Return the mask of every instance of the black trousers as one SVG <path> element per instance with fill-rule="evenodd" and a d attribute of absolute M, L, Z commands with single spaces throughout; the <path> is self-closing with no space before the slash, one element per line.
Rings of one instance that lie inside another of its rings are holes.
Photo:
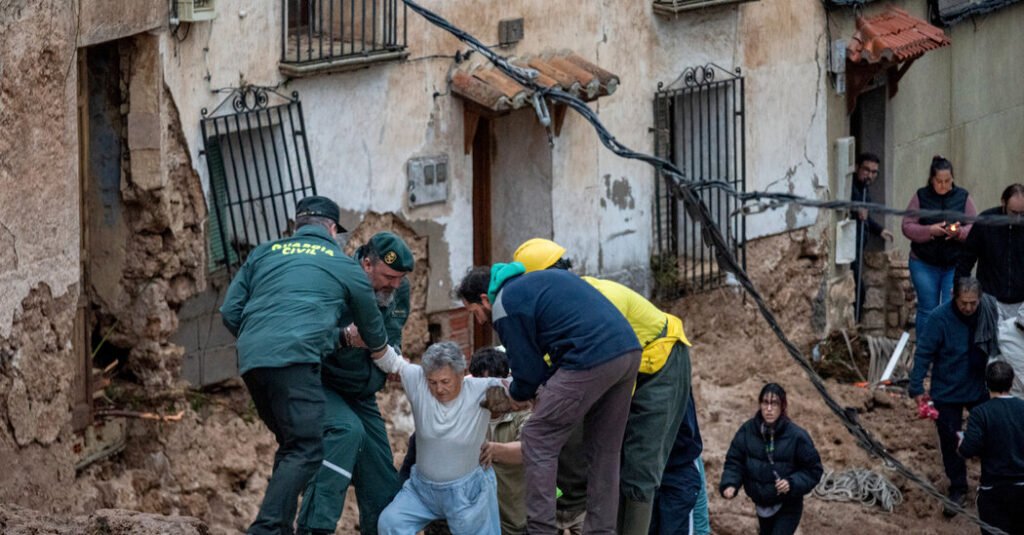
<path fill-rule="evenodd" d="M 766 518 L 758 517 L 759 527 L 759 535 L 790 535 L 794 534 L 798 526 L 802 516 L 802 501 L 794 503 L 785 503 L 773 516 Z"/>
<path fill-rule="evenodd" d="M 248 533 L 256 535 L 271 534 L 293 534 L 298 497 L 318 469 L 323 458 L 322 439 L 322 428 L 324 417 L 324 396 L 321 384 L 319 364 L 295 364 L 279 368 L 258 368 L 247 371 L 243 377 L 259 416 L 275 436 L 278 443 L 273 469 L 257 518 L 249 528 Z"/>
<path fill-rule="evenodd" d="M 977 503 L 980 518 L 985 522 L 1011 535 L 1024 535 L 1024 485 L 1007 485 L 994 487 L 989 489 L 979 489 Z M 987 535 L 993 532 L 982 529 L 982 534 Z"/>
<path fill-rule="evenodd" d="M 980 403 L 988 399 L 968 403 L 945 403 L 933 402 L 939 415 L 935 422 L 938 433 L 943 464 L 946 475 L 950 482 L 949 493 L 958 492 L 966 495 L 968 489 L 966 465 L 965 461 L 957 452 L 959 437 L 955 434 L 963 429 L 964 417 L 964 410 L 968 411 Z"/>

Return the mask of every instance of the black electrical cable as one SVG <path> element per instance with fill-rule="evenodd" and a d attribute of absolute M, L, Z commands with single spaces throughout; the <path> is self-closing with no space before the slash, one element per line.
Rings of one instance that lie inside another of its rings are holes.
<path fill-rule="evenodd" d="M 616 140 L 588 106 L 581 100 L 559 89 L 545 87 L 537 84 L 532 70 L 513 65 L 505 58 L 496 54 L 471 35 L 449 23 L 446 19 L 420 6 L 411 0 L 402 0 L 407 7 L 475 49 L 487 58 L 507 76 L 544 97 L 562 103 L 576 111 L 591 123 L 603 145 L 620 157 L 647 162 L 663 174 L 669 187 L 677 198 L 683 201 L 686 211 L 693 220 L 701 225 L 704 241 L 712 246 L 720 268 L 733 274 L 756 304 L 762 316 L 793 359 L 804 371 L 830 410 L 836 415 L 862 448 L 883 460 L 885 464 L 943 503 L 947 508 L 961 514 L 979 526 L 995 534 L 1006 535 L 1002 531 L 988 524 L 939 492 L 931 483 L 908 468 L 892 456 L 874 436 L 857 421 L 855 410 L 842 408 L 830 394 L 823 381 L 800 351 L 786 335 L 748 275 L 732 254 L 727 242 L 705 204 L 694 191 L 693 185 L 673 163 L 661 158 L 633 151 Z M 797 202 L 797 197 L 789 202 Z"/>

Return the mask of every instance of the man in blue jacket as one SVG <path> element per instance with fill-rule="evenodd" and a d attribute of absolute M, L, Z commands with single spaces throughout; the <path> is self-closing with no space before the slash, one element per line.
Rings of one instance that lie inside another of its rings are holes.
<path fill-rule="evenodd" d="M 526 480 L 527 528 L 532 535 L 556 534 L 556 481 L 559 453 L 577 422 L 585 419 L 584 455 L 590 460 L 587 482 L 587 512 L 583 529 L 585 533 L 615 534 L 617 514 L 621 444 L 641 354 L 639 342 L 628 322 L 607 298 L 578 276 L 564 270 L 546 270 L 526 274 L 521 262 L 473 268 L 461 282 L 456 292 L 480 324 L 491 322 L 508 352 L 513 381 L 508 389 L 512 398 L 520 403 L 536 398 L 532 415 L 522 430 L 521 440 Z"/>
<path fill-rule="evenodd" d="M 236 336 L 240 373 L 253 399 L 258 415 L 276 437 L 278 444 L 273 470 L 258 516 L 249 529 L 250 534 L 292 534 L 296 513 L 298 496 L 320 465 L 323 457 L 321 434 L 324 415 L 324 395 L 321 384 L 320 360 L 335 349 L 339 341 L 339 320 L 351 317 L 370 351 L 377 357 L 392 351 L 370 283 L 360 266 L 342 251 L 334 239 L 338 231 L 339 207 L 326 197 L 314 196 L 302 199 L 296 206 L 296 233 L 292 236 L 262 244 L 252 251 L 230 284 L 220 311 L 225 327 Z"/>
<path fill-rule="evenodd" d="M 984 379 L 985 367 L 989 356 L 981 346 L 975 343 L 979 320 L 978 309 L 982 295 L 977 279 L 966 277 L 957 280 L 954 289 L 954 300 L 941 305 L 932 312 L 923 330 L 919 333 L 908 392 L 919 404 L 926 401 L 923 385 L 924 378 L 931 369 L 931 385 L 929 394 L 938 412 L 936 423 L 945 472 L 950 481 L 949 500 L 962 505 L 966 503 L 967 483 L 965 462 L 957 453 L 958 432 L 962 431 L 964 410 L 969 410 L 988 399 Z M 956 515 L 951 509 L 944 509 L 943 514 L 948 517 Z"/>

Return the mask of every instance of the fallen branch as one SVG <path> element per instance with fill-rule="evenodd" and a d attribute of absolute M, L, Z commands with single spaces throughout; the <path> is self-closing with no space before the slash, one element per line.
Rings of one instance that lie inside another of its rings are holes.
<path fill-rule="evenodd" d="M 183 417 L 185 411 L 180 411 L 176 414 L 172 415 L 165 415 L 149 412 L 141 412 L 116 409 L 96 410 L 96 417 L 125 417 L 142 419 L 155 420 L 166 422 L 179 422 Z"/>

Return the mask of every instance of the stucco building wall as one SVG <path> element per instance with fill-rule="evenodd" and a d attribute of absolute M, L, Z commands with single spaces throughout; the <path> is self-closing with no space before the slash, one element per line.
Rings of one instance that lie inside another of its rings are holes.
<path fill-rule="evenodd" d="M 998 205 L 1000 192 L 1009 184 L 1024 181 L 1024 153 L 1018 149 L 1024 145 L 1024 89 L 1024 42 L 1020 38 L 1020 30 L 1024 25 L 1024 6 L 1018 3 L 943 29 L 953 44 L 927 53 L 916 61 L 899 83 L 899 92 L 886 102 L 885 125 L 886 146 L 883 156 L 884 196 L 890 206 L 904 208 L 918 188 L 926 185 L 931 158 L 940 153 L 954 164 L 956 183 L 970 191 L 979 210 Z M 830 140 L 846 135 L 850 127 L 843 96 L 830 100 Z M 853 10 L 837 11 L 833 18 L 833 38 L 849 38 L 854 32 Z M 897 238 L 891 247 L 906 255 L 910 242 L 900 233 L 900 218 L 888 217 L 885 224 Z M 893 3 L 915 16 L 928 20 L 927 7 L 923 0 L 910 0 Z M 877 14 L 885 5 L 870 5 L 864 12 L 865 16 Z"/>
<path fill-rule="evenodd" d="M 448 258 L 432 264 L 428 309 L 437 310 L 453 307 L 449 291 L 472 262 L 472 157 L 462 150 L 463 103 L 449 92 L 447 79 L 455 65 L 450 56 L 466 47 L 410 11 L 408 15 L 409 60 L 351 72 L 288 80 L 277 70 L 280 53 L 280 8 L 270 5 L 255 7 L 239 0 L 223 0 L 216 21 L 194 24 L 182 42 L 167 34 L 163 41 L 165 79 L 180 109 L 185 134 L 198 172 L 207 184 L 199 125 L 201 108 L 213 109 L 226 95 L 220 90 L 246 83 L 277 87 L 280 92 L 298 91 L 303 102 L 318 190 L 338 201 L 352 225 L 364 211 L 397 212 L 412 223 L 431 220 L 441 226 Z M 569 49 L 621 76 L 619 91 L 592 104 L 619 141 L 639 151 L 653 152 L 653 98 L 658 82 L 671 83 L 688 66 L 713 62 L 727 68 L 742 67 L 747 78 L 747 172 L 749 189 L 770 189 L 814 196 L 825 175 L 824 104 L 819 59 L 824 47 L 823 32 L 777 32 L 782 25 L 820 25 L 822 7 L 817 2 L 757 2 L 666 18 L 652 14 L 650 3 L 626 1 L 563 3 L 520 0 L 487 4 L 487 10 L 470 3 L 449 2 L 430 7 L 488 43 L 495 41 L 500 18 L 525 17 L 525 39 L 500 52 L 511 56 Z M 565 245 L 582 270 L 621 279 L 648 290 L 648 261 L 652 245 L 653 170 L 645 164 L 618 158 L 602 147 L 588 124 L 570 112 L 549 156 L 537 144 L 497 145 L 495 151 L 538 149 L 523 158 L 550 158 L 551 178 L 550 205 L 534 209 L 551 213 L 552 238 Z M 407 160 L 413 156 L 448 154 L 450 181 L 449 200 L 443 204 L 411 209 L 405 199 Z M 813 210 L 789 209 L 753 216 L 748 227 L 752 238 L 810 225 L 817 216 Z M 532 121 L 532 110 L 521 110 L 497 123 Z M 516 169 L 507 167 L 494 174 L 493 180 L 512 180 Z M 519 217 L 521 210 L 502 215 L 505 219 Z"/>

